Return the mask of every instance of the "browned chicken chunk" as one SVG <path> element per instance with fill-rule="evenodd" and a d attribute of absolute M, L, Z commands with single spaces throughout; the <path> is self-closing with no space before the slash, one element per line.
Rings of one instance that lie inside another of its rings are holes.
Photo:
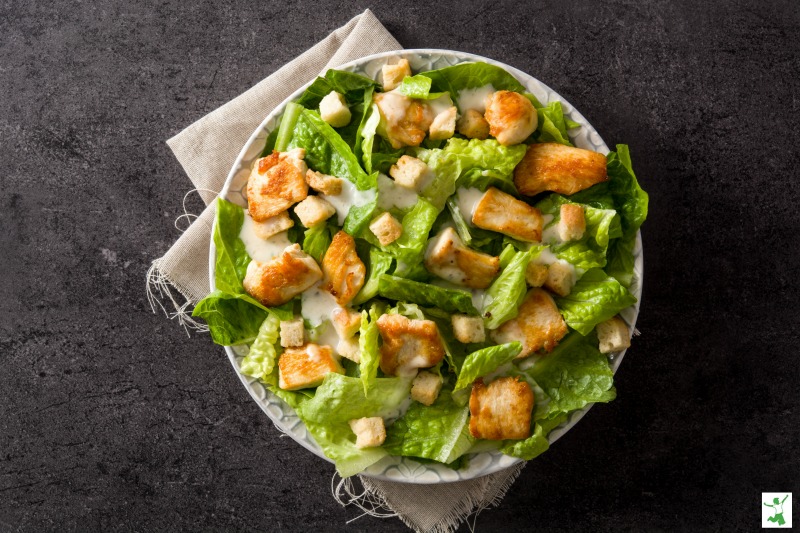
<path fill-rule="evenodd" d="M 273 151 L 271 155 L 257 160 L 254 165 L 247 186 L 248 211 L 255 222 L 263 222 L 281 213 L 308 196 L 308 186 L 305 179 L 307 167 L 303 159 L 306 152 L 302 149 L 295 149 L 288 152 L 279 152 Z"/>
<path fill-rule="evenodd" d="M 473 437 L 491 440 L 524 439 L 530 435 L 530 427 L 531 415 L 534 404 L 534 395 L 528 383 L 511 377 L 501 377 L 491 382 L 488 386 L 484 384 L 482 379 L 478 379 L 473 385 L 469 403 L 470 413 L 470 432 Z"/>
<path fill-rule="evenodd" d="M 500 267 L 499 258 L 482 253 L 465 246 L 453 228 L 447 228 L 429 242 L 425 256 L 424 263 L 428 271 L 445 280 L 472 288 L 481 289 L 487 288 L 498 274 Z"/>
<path fill-rule="evenodd" d="M 445 352 L 435 322 L 428 320 L 412 320 L 398 314 L 384 314 L 378 319 L 377 323 L 382 340 L 380 368 L 385 374 L 396 376 L 414 376 L 419 368 L 428 368 L 437 364 L 443 359 Z"/>
<path fill-rule="evenodd" d="M 322 272 L 313 258 L 301 250 L 299 244 L 293 244 L 285 249 L 281 255 L 265 263 L 250 261 L 243 283 L 246 292 L 268 307 L 282 305 L 311 286 L 322 278 Z"/>
<path fill-rule="evenodd" d="M 472 218 L 472 223 L 481 228 L 499 232 L 522 241 L 533 242 L 541 242 L 543 223 L 543 219 L 539 210 L 518 199 L 491 186 L 476 204 Z"/>
<path fill-rule="evenodd" d="M 548 190 L 565 195 L 570 195 L 608 179 L 605 156 L 593 151 L 567 146 L 557 143 L 533 143 L 528 149 L 524 157 L 514 170 L 514 183 L 521 194 L 532 196 Z"/>
<path fill-rule="evenodd" d="M 501 90 L 491 94 L 487 99 L 486 106 L 485 119 L 490 127 L 490 133 L 501 144 L 507 146 L 521 143 L 531 135 L 536 129 L 538 122 L 537 112 L 530 100 L 521 94 L 505 90 Z"/>
<path fill-rule="evenodd" d="M 334 237 L 322 261 L 322 269 L 324 276 L 322 287 L 333 295 L 340 306 L 345 306 L 353 299 L 364 284 L 366 273 L 366 268 L 356 252 L 356 247 L 354 239 L 344 231 L 339 231 Z"/>
<path fill-rule="evenodd" d="M 279 374 L 279 388 L 286 390 L 295 390 L 319 386 L 329 372 L 344 374 L 344 370 L 334 357 L 332 348 L 328 346 L 309 343 L 299 347 L 290 347 L 285 349 L 278 360 Z"/>
<path fill-rule="evenodd" d="M 374 101 L 378 108 L 381 115 L 381 125 L 378 132 L 385 136 L 393 148 L 397 149 L 407 146 L 419 146 L 424 139 L 427 132 L 432 123 L 434 117 L 429 105 L 412 99 L 398 93 L 390 92 L 375 94 Z"/>
<path fill-rule="evenodd" d="M 516 359 L 526 357 L 541 349 L 551 352 L 567 332 L 567 326 L 552 297 L 544 290 L 537 288 L 532 288 L 527 294 L 519 308 L 518 316 L 504 323 L 492 333 L 492 338 L 499 344 L 520 341 L 522 345 L 522 350 Z"/>

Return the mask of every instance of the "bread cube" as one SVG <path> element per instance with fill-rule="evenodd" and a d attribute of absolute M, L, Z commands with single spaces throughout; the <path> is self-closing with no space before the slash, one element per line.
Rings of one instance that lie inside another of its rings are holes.
<path fill-rule="evenodd" d="M 294 319 L 280 322 L 280 345 L 285 348 L 302 346 L 304 343 L 304 323 L 302 317 L 295 317 Z"/>
<path fill-rule="evenodd" d="M 487 387 L 480 378 L 473 385 L 469 402 L 470 416 L 470 433 L 473 437 L 491 440 L 522 439 L 529 437 L 531 416 L 534 403 L 534 396 L 530 386 L 527 382 L 511 377 L 503 377 L 492 381 Z"/>
<path fill-rule="evenodd" d="M 477 343 L 485 341 L 484 323 L 482 318 L 459 314 L 455 314 L 451 318 L 454 334 L 458 341 L 464 343 Z"/>
<path fill-rule="evenodd" d="M 286 390 L 295 390 L 316 387 L 321 384 L 328 373 L 333 372 L 344 374 L 344 370 L 333 356 L 333 349 L 329 346 L 309 343 L 299 347 L 290 347 L 285 349 L 278 360 L 279 374 L 279 388 Z"/>
<path fill-rule="evenodd" d="M 279 214 L 259 222 L 255 221 L 253 223 L 253 229 L 255 234 L 260 238 L 266 240 L 278 233 L 291 228 L 294 224 L 294 222 L 289 215 L 288 211 L 284 211 Z"/>
<path fill-rule="evenodd" d="M 544 287 L 565 298 L 571 291 L 576 282 L 576 275 L 574 267 L 566 261 L 556 261 L 548 267 L 547 277 L 544 283 Z"/>
<path fill-rule="evenodd" d="M 346 339 L 342 339 L 338 342 L 336 351 L 339 355 L 352 361 L 358 364 L 361 363 L 359 338 L 357 335 Z"/>
<path fill-rule="evenodd" d="M 341 194 L 342 190 L 342 179 L 311 170 L 306 173 L 306 181 L 311 188 L 323 194 L 334 196 Z"/>
<path fill-rule="evenodd" d="M 482 114 L 478 111 L 474 109 L 467 109 L 458 120 L 456 124 L 457 132 L 470 139 L 476 139 L 485 140 L 489 135 L 490 126 Z"/>
<path fill-rule="evenodd" d="M 529 147 L 525 155 L 514 171 L 514 182 L 521 195 L 534 196 L 544 191 L 551 191 L 566 195 L 570 195 L 608 179 L 607 172 L 606 159 L 604 155 L 593 151 L 567 146 L 557 143 L 533 143 Z"/>
<path fill-rule="evenodd" d="M 558 233 L 561 240 L 564 241 L 578 240 L 582 238 L 586 229 L 586 225 L 583 206 L 575 204 L 563 204 L 560 208 L 560 219 L 558 225 Z"/>
<path fill-rule="evenodd" d="M 457 108 L 453 106 L 438 114 L 434 119 L 429 130 L 429 138 L 432 140 L 443 140 L 451 138 L 455 132 L 457 112 Z"/>
<path fill-rule="evenodd" d="M 419 191 L 423 186 L 430 174 L 430 169 L 424 162 L 416 158 L 406 155 L 402 155 L 398 160 L 390 169 L 389 174 L 395 181 L 399 185 L 408 189 Z"/>
<path fill-rule="evenodd" d="M 377 238 L 381 246 L 387 246 L 398 239 L 402 234 L 403 228 L 400 222 L 388 212 L 384 212 L 383 214 L 373 220 L 369 225 L 370 230 Z"/>
<path fill-rule="evenodd" d="M 358 448 L 377 447 L 384 443 L 386 436 L 384 421 L 381 417 L 368 417 L 358 419 L 350 420 L 349 423 L 351 429 L 357 438 L 355 446 Z"/>
<path fill-rule="evenodd" d="M 411 77 L 411 72 L 410 65 L 407 59 L 400 59 L 395 65 L 384 65 L 382 68 L 382 73 L 383 87 L 384 91 L 390 91 L 398 87 L 403 81 L 405 77 Z"/>
<path fill-rule="evenodd" d="M 428 406 L 432 405 L 437 398 L 441 389 L 443 383 L 443 379 L 440 375 L 427 371 L 420 371 L 412 382 L 411 394 L 412 400 L 416 401 Z"/>
<path fill-rule="evenodd" d="M 532 288 L 527 294 L 519 308 L 518 316 L 506 322 L 492 332 L 491 337 L 496 343 L 501 344 L 517 341 L 522 342 L 522 350 L 516 358 L 519 359 L 530 356 L 535 352 L 542 349 L 548 352 L 552 351 L 558 343 L 568 333 L 568 328 L 553 299 L 546 291 L 538 288 Z"/>
<path fill-rule="evenodd" d="M 294 210 L 303 225 L 308 228 L 316 226 L 322 223 L 336 213 L 335 208 L 328 202 L 318 196 L 308 196 L 306 199 L 296 205 Z"/>
<path fill-rule="evenodd" d="M 319 108 L 321 118 L 333 127 L 338 128 L 346 126 L 351 121 L 351 113 L 347 105 L 343 95 L 333 90 L 321 100 Z"/>
<path fill-rule="evenodd" d="M 541 287 L 546 281 L 548 273 L 548 267 L 547 265 L 530 262 L 526 269 L 526 281 L 529 286 L 534 287 Z"/>
<path fill-rule="evenodd" d="M 472 223 L 483 229 L 499 232 L 522 241 L 531 242 L 540 242 L 542 237 L 543 217 L 538 209 L 512 196 L 491 186 L 484 194 L 475 206 L 472 218 Z"/>
<path fill-rule="evenodd" d="M 444 357 L 445 351 L 435 322 L 428 320 L 410 319 L 398 314 L 384 314 L 379 317 L 377 324 L 383 343 L 380 348 L 381 354 L 380 368 L 386 374 L 392 376 L 414 376 L 419 368 L 427 368 L 437 365 Z"/>
<path fill-rule="evenodd" d="M 361 313 L 345 308 L 339 308 L 333 309 L 332 316 L 332 321 L 335 329 L 338 335 L 341 339 L 348 339 L 354 336 L 359 331 L 361 323 Z"/>
<path fill-rule="evenodd" d="M 631 346 L 630 333 L 625 323 L 618 315 L 597 325 L 597 332 L 599 340 L 599 350 L 603 353 L 607 353 L 618 352 Z"/>

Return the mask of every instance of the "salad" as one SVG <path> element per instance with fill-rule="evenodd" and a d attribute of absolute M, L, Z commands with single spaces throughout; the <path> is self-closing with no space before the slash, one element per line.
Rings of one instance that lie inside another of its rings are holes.
<path fill-rule="evenodd" d="M 218 198 L 214 230 L 216 290 L 196 305 L 193 315 L 205 319 L 215 344 L 248 346 L 239 372 L 259 380 L 296 412 L 310 434 L 344 478 L 392 454 L 462 469 L 472 454 L 493 450 L 529 461 L 549 448 L 547 435 L 573 412 L 591 403 L 611 401 L 616 396 L 609 357 L 630 345 L 630 331 L 618 314 L 637 301 L 631 293 L 636 235 L 647 214 L 648 197 L 636 180 L 627 146 L 619 145 L 608 156 L 572 146 L 570 131 L 580 126 L 567 118 L 558 100 L 543 106 L 514 76 L 498 66 L 475 62 L 414 74 L 405 58 L 383 67 L 380 82 L 351 72 L 331 70 L 314 81 L 285 111 L 252 169 L 246 188 L 247 208 Z"/>

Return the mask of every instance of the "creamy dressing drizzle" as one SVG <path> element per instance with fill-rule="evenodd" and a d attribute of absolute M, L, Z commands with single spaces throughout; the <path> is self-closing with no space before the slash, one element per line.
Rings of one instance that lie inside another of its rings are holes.
<path fill-rule="evenodd" d="M 355 185 L 346 179 L 341 179 L 342 185 L 342 192 L 337 195 L 319 195 L 324 199 L 330 203 L 336 210 L 338 225 L 342 226 L 348 213 L 351 208 L 366 205 L 374 200 L 376 194 L 374 190 L 358 190 Z"/>
<path fill-rule="evenodd" d="M 476 188 L 465 188 L 461 187 L 457 189 L 455 200 L 458 208 L 468 225 L 472 226 L 472 217 L 474 213 L 475 207 L 484 194 L 483 192 Z"/>
<path fill-rule="evenodd" d="M 284 249 L 292 244 L 288 238 L 288 232 L 284 231 L 276 234 L 266 240 L 259 237 L 255 232 L 254 227 L 255 223 L 251 217 L 245 212 L 242 227 L 240 231 L 239 237 L 244 243 L 247 253 L 254 261 L 261 262 L 266 262 L 280 255 Z"/>
<path fill-rule="evenodd" d="M 457 98 L 458 106 L 462 113 L 469 109 L 475 109 L 481 113 L 485 113 L 486 105 L 485 101 L 487 96 L 495 92 L 494 87 L 490 84 L 480 87 L 469 89 L 464 89 L 459 92 Z"/>
<path fill-rule="evenodd" d="M 436 99 L 428 100 L 427 102 L 430 107 L 432 111 L 432 116 L 435 117 L 439 114 L 447 110 L 453 106 L 453 102 L 448 92 Z"/>
<path fill-rule="evenodd" d="M 415 191 L 398 185 L 390 178 L 383 174 L 379 174 L 378 179 L 378 207 L 384 210 L 388 210 L 392 208 L 403 209 L 407 209 L 413 207 L 417 202 L 419 198 Z"/>
<path fill-rule="evenodd" d="M 332 319 L 333 310 L 339 307 L 333 296 L 328 292 L 322 289 L 318 283 L 302 293 L 301 298 L 301 313 L 304 319 L 308 321 L 312 327 L 316 327 L 322 324 L 324 321 Z"/>
<path fill-rule="evenodd" d="M 545 214 L 543 217 L 543 222 L 542 243 L 547 244 L 557 244 L 562 242 L 559 235 L 557 223 L 552 223 L 554 219 L 554 216 L 550 214 Z"/>

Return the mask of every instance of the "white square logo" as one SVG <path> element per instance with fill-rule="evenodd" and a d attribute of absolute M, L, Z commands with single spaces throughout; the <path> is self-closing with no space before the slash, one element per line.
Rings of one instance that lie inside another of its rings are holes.
<path fill-rule="evenodd" d="M 761 498 L 762 520 L 762 528 L 792 528 L 792 492 L 763 492 Z"/>

